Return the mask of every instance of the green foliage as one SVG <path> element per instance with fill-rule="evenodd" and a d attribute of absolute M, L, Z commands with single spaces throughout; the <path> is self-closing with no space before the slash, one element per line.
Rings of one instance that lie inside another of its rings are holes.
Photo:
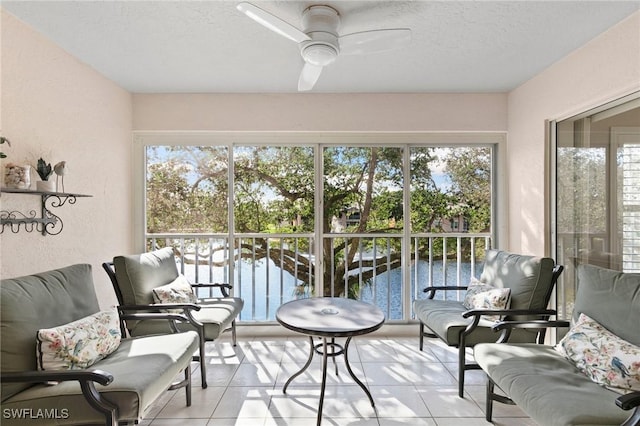
<path fill-rule="evenodd" d="M 306 146 L 239 146 L 233 148 L 233 221 L 236 233 L 293 234 L 314 232 L 317 215 L 321 215 L 321 226 L 326 235 L 336 231 L 335 226 L 349 217 L 355 218 L 338 231 L 354 234 L 389 233 L 390 239 L 358 236 L 325 238 L 322 243 L 323 271 L 315 271 L 315 266 L 308 258 L 296 256 L 296 250 L 306 253 L 310 250 L 306 239 L 254 238 L 243 239 L 240 254 L 245 261 L 264 261 L 268 256 L 304 283 L 299 290 L 310 283 L 310 277 L 322 274 L 326 294 L 346 294 L 354 298 L 372 277 L 401 266 L 402 233 L 405 217 L 403 184 L 410 178 L 410 220 L 412 232 L 443 233 L 443 219 L 462 216 L 468 219 L 472 231 L 488 230 L 490 221 L 490 150 L 486 148 L 453 148 L 446 150 L 429 147 L 411 148 L 410 177 L 404 176 L 404 148 L 329 146 L 323 148 L 322 212 L 315 212 L 314 192 L 316 183 L 314 149 Z M 147 183 L 147 230 L 151 233 L 228 232 L 229 156 L 228 147 L 151 147 L 148 152 Z M 444 248 L 441 239 L 420 239 L 419 251 L 425 253 L 430 249 L 437 255 L 456 253 L 455 239 L 451 238 Z M 432 173 L 439 167 L 446 169 L 451 182 L 438 186 Z M 376 243 L 378 259 L 361 260 L 361 251 L 370 251 Z"/>
<path fill-rule="evenodd" d="M 37 162 L 36 170 L 39 176 L 43 181 L 47 181 L 50 176 L 52 175 L 53 171 L 51 164 L 52 163 L 47 163 L 42 159 L 44 158 L 39 158 Z"/>

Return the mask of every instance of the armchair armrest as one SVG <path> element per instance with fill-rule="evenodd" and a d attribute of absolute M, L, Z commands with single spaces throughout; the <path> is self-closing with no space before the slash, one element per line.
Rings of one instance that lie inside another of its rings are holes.
<path fill-rule="evenodd" d="M 524 320 L 520 321 L 505 321 L 499 322 L 492 326 L 493 331 L 502 331 L 496 343 L 504 343 L 508 341 L 512 330 L 516 328 L 523 329 L 535 329 L 558 328 L 565 328 L 570 327 L 570 322 L 565 320 Z"/>
<path fill-rule="evenodd" d="M 434 296 L 437 291 L 452 290 L 460 290 L 458 291 L 467 290 L 469 286 L 431 286 L 423 289 L 424 294 L 425 293 L 429 293 L 428 298 L 432 300 Z"/>
<path fill-rule="evenodd" d="M 628 419 L 621 425 L 626 426 L 635 426 L 640 425 L 640 391 L 636 391 L 619 397 L 615 400 L 617 406 L 625 410 L 630 410 L 635 408 Z"/>
<path fill-rule="evenodd" d="M 498 315 L 505 316 L 509 315 L 530 316 L 545 316 L 547 317 L 558 314 L 556 310 L 550 310 L 546 309 L 542 310 L 513 309 L 499 309 L 495 310 L 485 309 L 473 309 L 466 311 L 462 314 L 463 318 L 467 318 L 472 316 L 493 315 Z"/>
<path fill-rule="evenodd" d="M 191 287 L 195 289 L 202 288 L 219 288 L 224 298 L 225 297 L 229 297 L 229 291 L 234 287 L 230 284 L 226 283 L 193 283 L 195 284 L 191 284 Z"/>
<path fill-rule="evenodd" d="M 102 370 L 95 369 L 93 370 L 61 370 L 33 371 L 11 372 L 0 374 L 1 381 L 5 383 L 39 383 L 69 381 L 87 381 L 96 382 L 104 386 L 109 384 L 115 379 L 111 374 Z"/>
<path fill-rule="evenodd" d="M 182 309 L 193 310 L 197 311 L 201 309 L 200 305 L 189 303 L 157 303 L 159 304 L 139 305 L 126 305 L 118 306 L 119 311 L 157 311 L 160 309 Z"/>
<path fill-rule="evenodd" d="M 628 410 L 636 407 L 640 407 L 640 391 L 636 391 L 628 394 L 622 395 L 616 399 L 616 405 L 624 410 Z"/>
<path fill-rule="evenodd" d="M 503 316 L 510 315 L 516 315 L 537 316 L 545 320 L 550 316 L 557 314 L 558 311 L 546 309 L 538 310 L 516 309 L 499 309 L 495 310 L 487 309 L 474 309 L 466 311 L 462 314 L 463 318 L 473 317 L 472 320 L 464 331 L 465 336 L 470 333 L 478 326 L 480 320 L 483 315 L 499 315 Z M 505 332 L 500 336 L 499 341 L 505 333 L 507 340 L 511 332 L 510 330 Z M 507 323 L 512 323 L 516 321 L 503 321 L 498 324 Z"/>
<path fill-rule="evenodd" d="M 0 380 L 4 383 L 31 383 L 36 384 L 50 382 L 73 381 L 78 381 L 80 385 L 83 396 L 91 406 L 105 416 L 105 424 L 117 425 L 117 417 L 118 407 L 99 393 L 95 387 L 95 383 L 106 386 L 113 382 L 114 378 L 110 373 L 97 369 L 92 370 L 64 370 L 11 372 L 0 374 Z"/>
<path fill-rule="evenodd" d="M 176 322 L 189 322 L 195 327 L 202 327 L 202 323 L 195 319 L 192 315 L 192 311 L 197 311 L 201 310 L 201 306 L 195 304 L 187 303 L 182 304 L 178 303 L 166 303 L 164 304 L 136 305 L 128 305 L 118 306 L 121 322 L 127 320 L 139 320 L 139 321 L 155 319 L 161 319 L 168 320 L 171 328 L 173 332 L 179 332 Z M 160 309 L 180 309 L 184 310 L 181 314 L 164 312 L 159 312 Z M 130 311 L 138 311 L 133 313 Z"/>

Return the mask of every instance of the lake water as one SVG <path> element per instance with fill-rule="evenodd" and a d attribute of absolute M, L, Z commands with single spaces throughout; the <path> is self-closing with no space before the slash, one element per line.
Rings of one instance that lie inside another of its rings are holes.
<path fill-rule="evenodd" d="M 264 261 L 255 264 L 243 263 L 241 269 L 236 271 L 235 295 L 244 299 L 245 305 L 240 317 L 240 321 L 275 321 L 275 312 L 282 303 L 295 299 L 294 291 L 297 281 L 290 273 L 281 270 L 270 260 L 268 267 Z M 403 319 L 402 286 L 402 270 L 398 268 L 378 275 L 372 284 L 363 288 L 361 292 L 361 300 L 377 305 L 387 315 L 387 319 L 394 320 Z M 458 283 L 456 263 L 448 261 L 446 271 L 446 285 L 467 285 L 471 277 L 471 263 L 461 263 L 460 279 Z M 418 298 L 422 298 L 424 294 L 421 290 L 429 284 L 429 261 L 418 261 L 417 276 Z M 214 271 L 213 276 L 209 278 L 209 270 L 207 266 L 199 266 L 199 282 L 225 282 L 221 269 Z M 432 285 L 437 286 L 445 284 L 442 261 L 433 261 Z M 195 268 L 185 268 L 185 274 L 190 281 L 195 282 Z M 446 291 L 446 299 L 455 299 L 465 295 L 454 291 Z M 412 264 L 411 277 L 411 295 L 415 294 L 415 270 Z M 474 276 L 479 276 L 482 269 L 482 263 L 476 263 Z M 438 298 L 444 297 L 444 292 L 438 292 Z"/>

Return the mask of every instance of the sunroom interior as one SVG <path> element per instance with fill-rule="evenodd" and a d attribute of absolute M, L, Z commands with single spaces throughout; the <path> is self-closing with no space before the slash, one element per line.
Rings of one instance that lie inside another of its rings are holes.
<path fill-rule="evenodd" d="M 554 44 L 541 46 L 538 32 L 516 48 L 520 55 L 493 60 L 474 57 L 472 48 L 441 40 L 440 50 L 456 51 L 472 59 L 426 69 L 417 56 L 440 52 L 413 48 L 405 55 L 386 57 L 379 78 L 369 78 L 380 64 L 370 58 L 364 63 L 341 68 L 326 68 L 314 89 L 298 93 L 296 83 L 302 62 L 296 49 L 237 11 L 235 2 L 144 2 L 154 7 L 145 10 L 120 2 L 3 2 L 1 6 L 0 130 L 12 145 L 1 145 L 2 163 L 35 164 L 40 156 L 53 163 L 67 161 L 63 192 L 89 195 L 55 209 L 64 228 L 55 234 L 2 225 L 1 244 L 1 278 L 17 277 L 79 263 L 91 263 L 99 304 L 105 308 L 117 304 L 115 293 L 100 265 L 118 255 L 145 252 L 167 237 L 154 237 L 147 227 L 147 157 L 150 147 L 202 146 L 227 147 L 230 157 L 237 147 L 310 146 L 318 170 L 321 154 L 336 147 L 388 147 L 400 149 L 408 162 L 411 151 L 423 147 L 487 147 L 491 152 L 491 216 L 489 229 L 475 236 L 480 245 L 528 255 L 547 256 L 566 266 L 552 303 L 565 317 L 570 314 L 575 288 L 574 264 L 581 260 L 613 269 L 637 272 L 640 268 L 640 249 L 634 251 L 637 229 L 633 177 L 623 179 L 634 160 L 632 147 L 640 142 L 640 4 L 636 1 L 604 2 L 485 2 L 495 16 L 510 16 L 520 6 L 520 25 L 527 13 L 564 35 L 579 16 L 596 16 L 580 42 L 518 74 L 520 79 L 509 81 L 503 70 L 492 70 L 505 81 L 499 85 L 482 62 L 518 70 L 528 56 L 554 50 Z M 325 406 L 328 424 L 389 425 L 486 424 L 482 408 L 484 375 L 470 371 L 466 400 L 456 398 L 456 353 L 434 341 L 424 352 L 417 351 L 418 329 L 410 307 L 421 282 L 400 291 L 398 314 L 375 333 L 355 343 L 359 365 L 380 404 L 372 411 L 355 385 L 340 386 L 342 375 L 331 383 Z M 306 424 L 314 420 L 318 382 L 310 374 L 295 405 L 281 394 L 282 372 L 289 376 L 304 357 L 306 340 L 284 330 L 272 318 L 279 301 L 272 305 L 247 303 L 238 323 L 238 348 L 232 346 L 228 337 L 208 344 L 210 379 L 209 389 L 195 389 L 194 406 L 189 409 L 170 391 L 143 424 L 290 424 Z M 409 26 L 402 14 L 421 16 L 446 14 L 431 2 L 334 2 L 327 3 L 344 12 L 344 30 L 364 31 L 377 22 L 393 27 Z M 216 28 L 208 37 L 225 41 L 215 48 L 219 71 L 197 49 L 217 42 L 188 41 L 190 23 L 179 20 L 192 15 Z M 256 4 L 292 23 L 310 2 L 267 2 Z M 38 199 L 3 191 L 2 211 L 39 211 Z M 494 424 L 535 424 L 515 407 L 504 407 L 496 411 Z M 462 1 L 452 12 L 470 28 L 488 18 Z M 463 80 L 462 68 L 479 66 L 490 83 Z M 318 253 L 331 232 L 323 232 L 321 217 L 311 228 Z M 426 24 L 410 28 L 416 44 L 435 35 Z M 309 288 L 318 296 L 331 291 L 317 274 Z M 412 248 L 411 221 L 405 219 L 402 247 Z M 165 19 L 185 6 L 165 32 L 152 21 Z M 410 253 L 402 260 L 405 282 L 413 282 Z M 447 73 L 461 79 L 459 86 L 436 85 Z M 156 58 L 139 50 L 138 38 L 154 45 Z M 242 235 L 233 226 L 225 228 L 227 243 Z M 193 44 L 193 51 L 175 55 L 181 40 Z M 246 51 L 227 44 L 236 39 L 243 46 L 265 42 Z M 398 371 L 383 371 L 378 363 L 399 365 Z M 164 74 L 173 78 L 172 86 L 158 86 Z M 561 197 L 564 192 L 581 193 L 583 198 Z M 239 280 L 232 267 L 224 278 Z M 497 57 L 505 45 L 491 45 Z M 315 182 L 322 186 L 322 172 L 316 171 Z M 514 30 L 509 22 L 502 22 L 502 31 Z M 265 65 L 273 53 L 275 70 Z M 319 211 L 319 195 L 310 202 Z M 360 23 L 346 12 L 365 17 Z M 106 54 L 90 54 L 104 47 Z M 376 22 L 376 13 L 387 17 Z"/>

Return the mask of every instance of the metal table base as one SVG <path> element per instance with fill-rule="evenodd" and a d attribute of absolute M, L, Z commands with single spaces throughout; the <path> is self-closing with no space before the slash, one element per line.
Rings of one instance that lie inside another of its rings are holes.
<path fill-rule="evenodd" d="M 322 355 L 322 374 L 321 389 L 317 419 L 317 426 L 321 424 L 323 404 L 326 385 L 327 367 L 329 356 L 333 359 L 335 367 L 335 372 L 338 376 L 338 368 L 335 360 L 335 356 L 344 355 L 345 362 L 347 370 L 352 379 L 358 384 L 368 397 L 372 407 L 376 407 L 371 394 L 363 382 L 358 379 L 351 368 L 348 357 L 348 348 L 352 337 L 347 337 L 344 347 L 335 342 L 335 338 L 331 338 L 329 343 L 327 337 L 322 337 L 322 343 L 314 344 L 313 336 L 309 336 L 310 342 L 310 349 L 309 356 L 304 366 L 297 372 L 291 376 L 283 386 L 283 393 L 285 393 L 290 383 L 307 369 L 311 363 L 315 353 Z"/>

